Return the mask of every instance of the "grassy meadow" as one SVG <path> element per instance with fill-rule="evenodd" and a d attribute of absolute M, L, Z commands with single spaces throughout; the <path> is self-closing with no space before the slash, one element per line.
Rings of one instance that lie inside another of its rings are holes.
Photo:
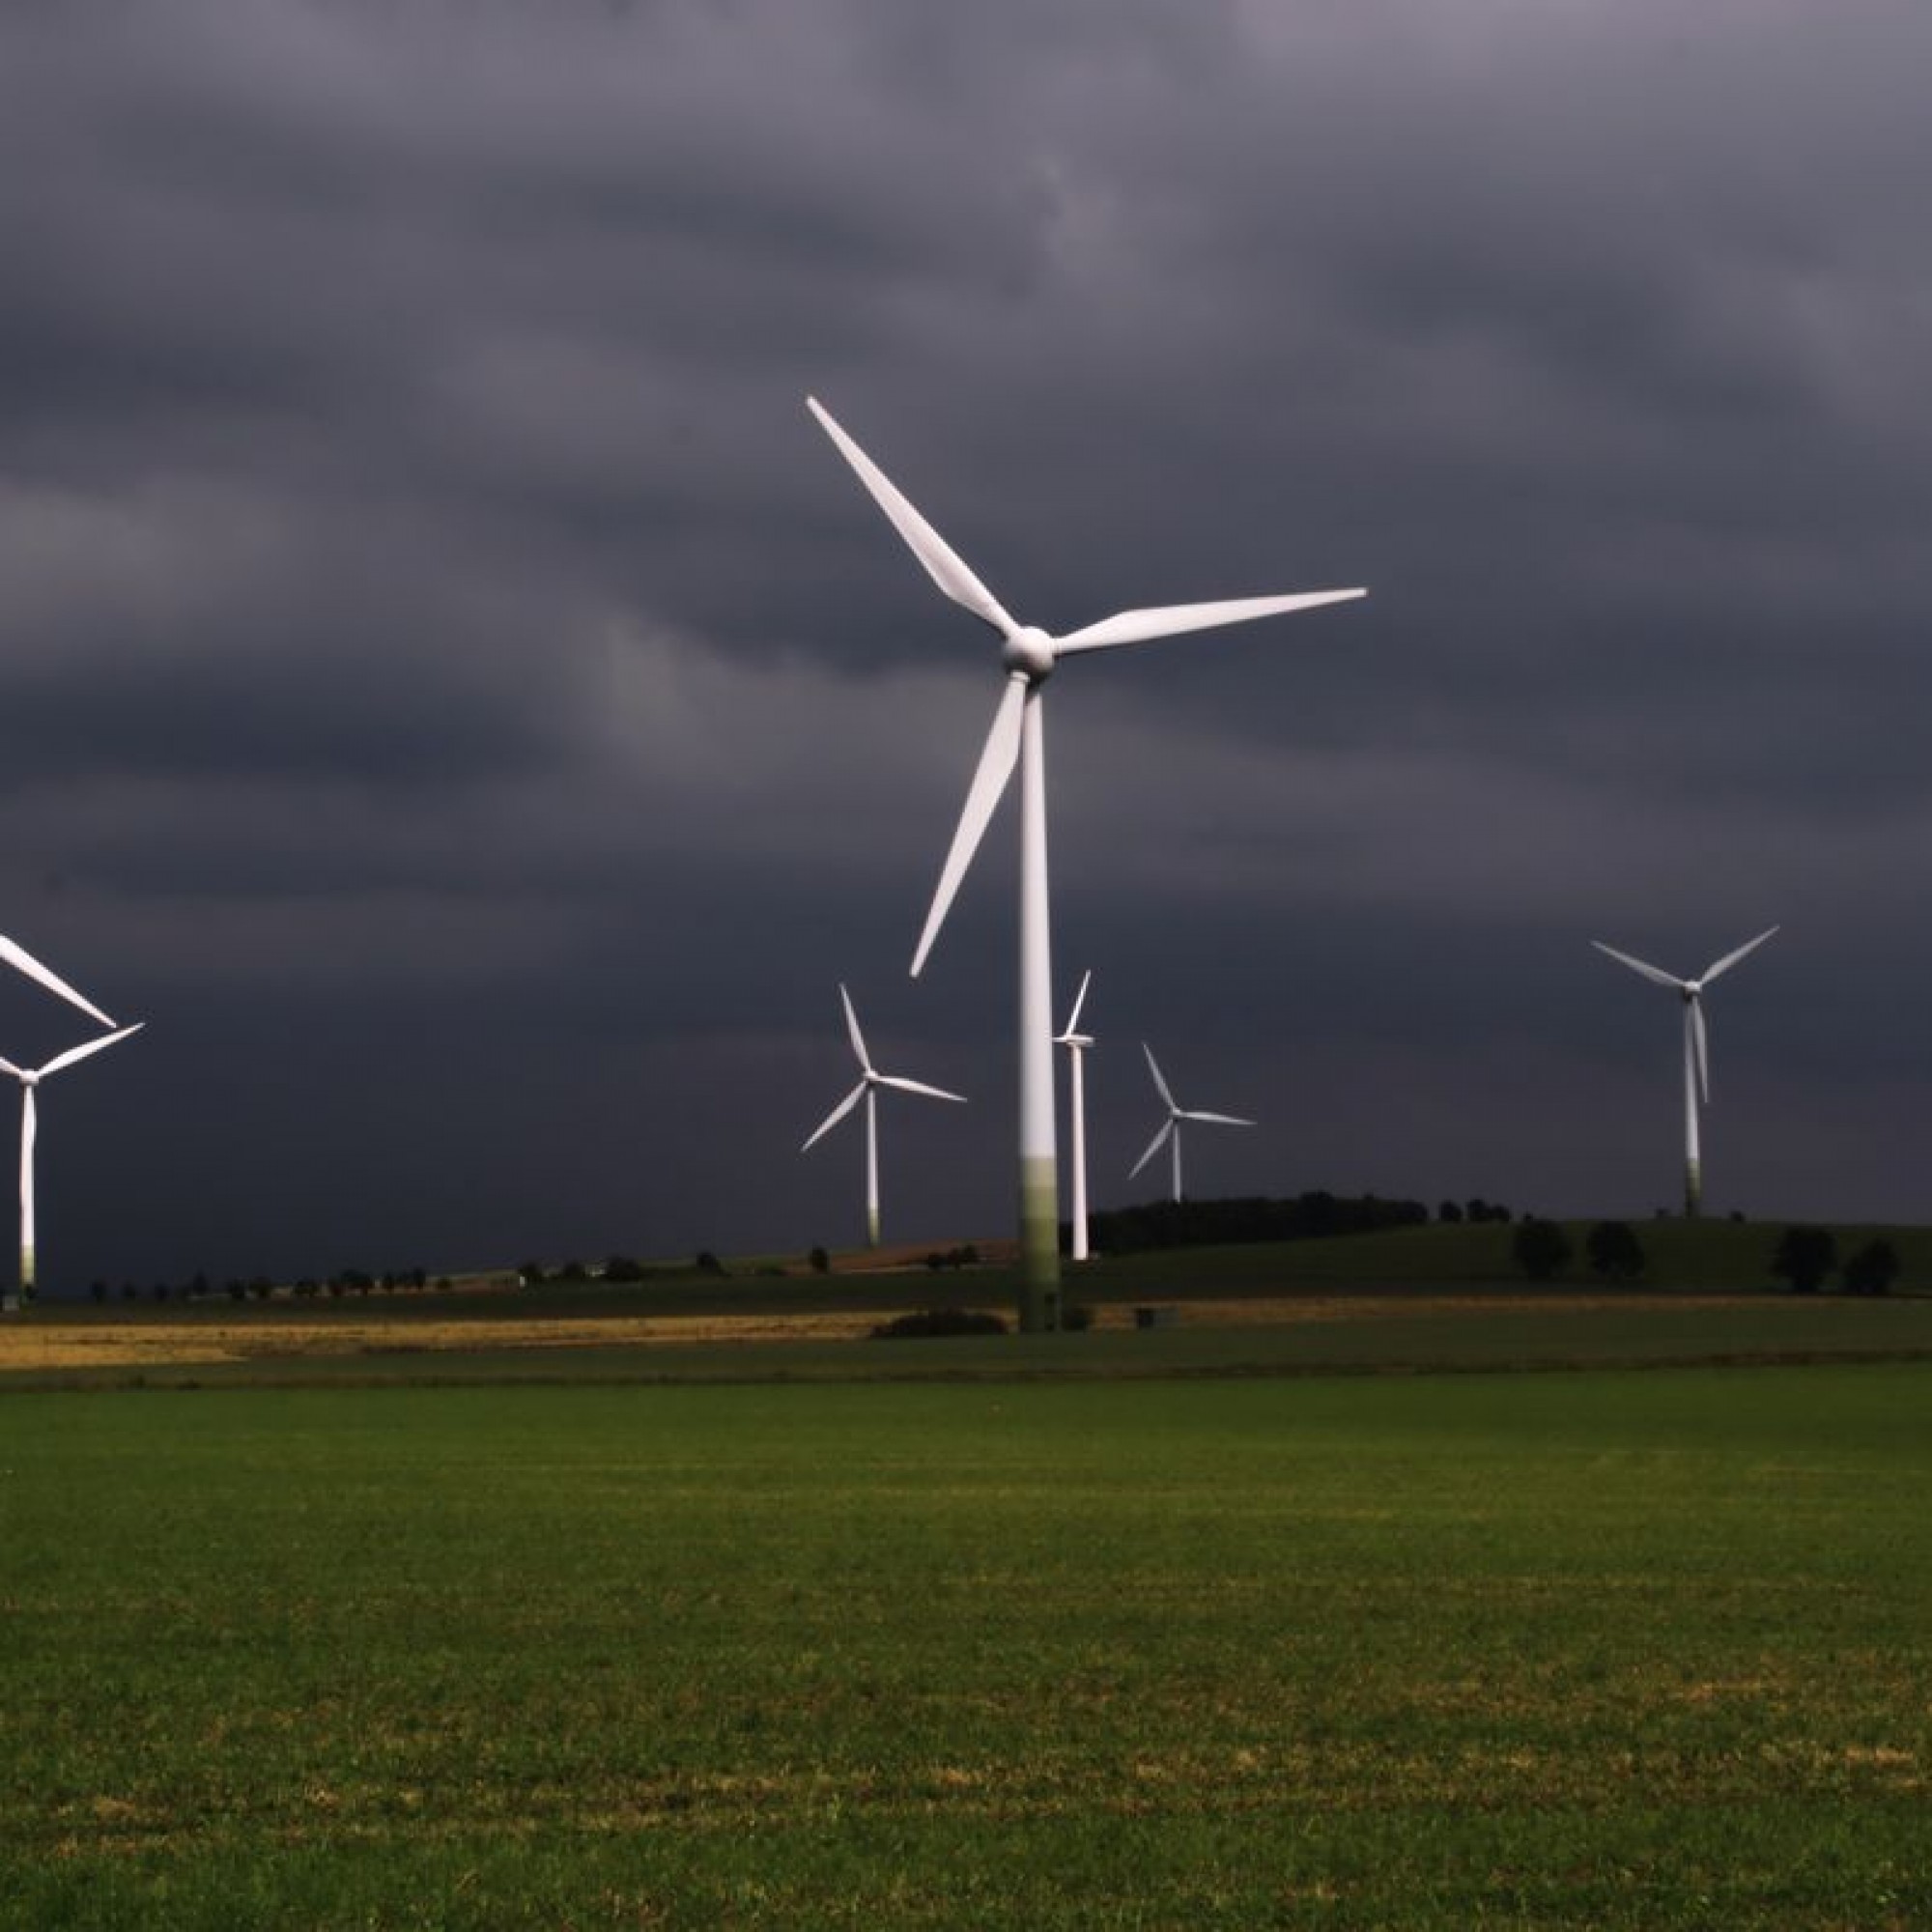
<path fill-rule="evenodd" d="M 18 1392 L 0 1399 L 0 1925 L 30 1927 L 1289 1926 L 1900 1927 L 1932 1922 L 1925 1777 L 1932 1761 L 1932 1363 L 1294 1378 Z"/>

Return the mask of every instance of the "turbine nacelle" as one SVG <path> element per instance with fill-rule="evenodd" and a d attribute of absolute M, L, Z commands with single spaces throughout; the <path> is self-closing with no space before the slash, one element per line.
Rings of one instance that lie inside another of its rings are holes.
<path fill-rule="evenodd" d="M 1037 686 L 1051 674 L 1057 661 L 1055 641 L 1047 633 L 1036 626 L 1024 626 L 1008 636 L 1003 646 L 1001 656 L 1002 667 L 1009 673 L 1024 676 L 1031 685 Z"/>

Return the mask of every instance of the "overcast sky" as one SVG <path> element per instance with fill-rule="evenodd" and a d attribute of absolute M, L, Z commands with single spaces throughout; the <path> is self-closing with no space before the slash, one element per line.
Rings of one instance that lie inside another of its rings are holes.
<path fill-rule="evenodd" d="M 1367 583 L 1367 602 L 1065 665 L 1047 697 L 1058 1002 L 1091 965 L 1090 1136 L 1097 1205 L 1158 1192 L 1125 1172 L 1159 1121 L 1138 1042 L 1151 1042 L 1182 1101 L 1261 1121 L 1189 1144 L 1192 1192 L 1480 1194 L 1548 1212 L 1646 1214 L 1679 1190 L 1678 1017 L 1671 999 L 1589 950 L 1596 937 L 1689 974 L 1774 922 L 1784 929 L 1713 994 L 1708 1202 L 1765 1215 L 1925 1218 L 1932 1203 L 1927 621 L 1932 458 L 1931 14 L 1919 0 L 1037 0 L 549 4 L 28 0 L 0 14 L 0 926 L 143 1035 L 51 1080 L 42 1096 L 41 1242 L 46 1282 L 841 1245 L 863 1225 L 858 1123 L 797 1151 L 853 1077 L 836 989 L 848 981 L 881 1065 L 969 1094 L 964 1110 L 902 1100 L 882 1121 L 886 1232 L 914 1241 L 1008 1233 L 1014 1219 L 1015 811 L 1002 811 L 923 980 L 905 970 L 999 688 L 996 639 L 935 591 L 803 407 L 815 392 L 1021 618 L 1064 630 L 1131 605 Z M 0 1054 L 44 1059 L 91 1027 L 24 984 L 0 990 Z"/>

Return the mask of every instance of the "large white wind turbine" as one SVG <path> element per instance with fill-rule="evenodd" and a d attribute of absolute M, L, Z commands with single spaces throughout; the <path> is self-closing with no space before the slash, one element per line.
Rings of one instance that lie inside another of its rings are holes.
<path fill-rule="evenodd" d="M 1213 1112 L 1180 1109 L 1149 1047 L 1144 1042 L 1143 1047 L 1157 1092 L 1167 1111 L 1168 1118 L 1130 1173 L 1130 1178 L 1148 1164 L 1163 1144 L 1170 1144 L 1172 1151 L 1172 1198 L 1177 1203 L 1183 1199 L 1180 1122 L 1191 1122 L 1247 1127 L 1256 1125 L 1256 1122 Z"/>
<path fill-rule="evenodd" d="M 880 1229 L 876 1111 L 876 1093 L 880 1087 L 963 1104 L 966 1097 L 907 1078 L 880 1073 L 872 1065 L 849 995 L 841 982 L 839 989 L 851 1043 L 862 1073 L 859 1082 L 805 1142 L 801 1151 L 807 1151 L 863 1100 L 865 1105 L 867 1162 L 867 1232 L 868 1246 L 879 1246 Z"/>
<path fill-rule="evenodd" d="M 40 1078 L 73 1063 L 139 1028 L 128 1028 L 64 1053 L 38 1069 L 24 1070 L 0 1058 L 0 1068 L 22 1080 L 23 1105 L 20 1175 L 20 1235 L 21 1252 L 19 1287 L 22 1297 L 31 1297 L 35 1284 L 35 1253 L 33 1151 L 37 1128 L 33 1089 Z M 110 1029 L 116 1025 L 110 1016 L 11 938 L 0 934 L 0 959 Z"/>
<path fill-rule="evenodd" d="M 1653 982 L 1678 991 L 1684 1009 L 1684 1065 L 1686 1135 L 1685 1217 L 1696 1218 L 1701 1208 L 1701 1163 L 1699 1134 L 1699 1100 L 1709 1105 L 1709 1057 L 1707 1028 L 1701 999 L 1707 987 L 1780 929 L 1775 925 L 1711 964 L 1699 978 L 1686 980 L 1596 940 L 1593 947 Z"/>
<path fill-rule="evenodd" d="M 1089 1258 L 1083 1062 L 1085 1050 L 1094 1043 L 1092 1036 L 1078 1033 L 1077 1027 L 1092 978 L 1091 968 L 1083 977 L 1065 1029 L 1053 1042 L 1067 1049 L 1069 1067 L 1069 1117 L 1071 1139 L 1071 1195 L 1070 1256 L 1075 1263 Z"/>
<path fill-rule="evenodd" d="M 1021 1324 L 1029 1330 L 1060 1326 L 1058 1192 L 1052 1048 L 1049 912 L 1041 692 L 1058 662 L 1068 656 L 1306 609 L 1362 596 L 1357 588 L 1128 610 L 1060 637 L 1017 621 L 815 399 L 808 398 L 810 408 L 940 590 L 1001 634 L 1005 684 L 912 964 L 918 976 L 1016 763 L 1021 771 L 1021 859 L 1019 938 L 1019 1208 L 1022 1270 Z"/>
<path fill-rule="evenodd" d="M 22 1092 L 19 1178 L 20 1228 L 19 1288 L 22 1300 L 32 1297 L 36 1280 L 36 1256 L 34 1157 L 37 1135 L 36 1089 L 42 1080 L 140 1031 L 141 1022 L 94 1038 L 59 1054 L 37 1068 L 23 1068 L 0 1057 L 0 1070 L 19 1080 Z"/>

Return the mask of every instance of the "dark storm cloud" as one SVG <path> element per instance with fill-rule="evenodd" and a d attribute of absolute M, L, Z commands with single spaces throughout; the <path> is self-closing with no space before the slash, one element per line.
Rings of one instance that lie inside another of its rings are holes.
<path fill-rule="evenodd" d="M 903 966 L 998 688 L 989 636 L 939 598 L 801 408 L 817 391 L 1016 611 L 1062 628 L 1135 604 L 1365 581 L 1368 604 L 1065 668 L 1050 696 L 1060 978 L 1095 966 L 1101 1200 L 1145 1140 L 1136 1036 L 1265 1128 L 1201 1151 L 1203 1183 L 1533 1194 L 1547 1207 L 1641 1206 L 1669 1184 L 1669 1028 L 1583 944 L 1595 935 L 1693 966 L 1779 917 L 1789 925 L 1714 1018 L 1724 1087 L 1712 1176 L 1756 1207 L 1917 1210 L 1898 1126 L 1923 1103 L 1911 997 L 1932 940 L 1908 890 L 1932 819 L 1921 740 L 1927 256 L 1918 206 L 1930 22 L 1910 6 L 1311 5 L 429 6 L 170 3 L 11 9 L 0 28 L 0 926 L 156 1024 L 79 1094 L 46 1242 L 117 1270 L 502 1259 L 507 1251 L 836 1240 L 842 1151 L 794 1152 L 847 1077 L 835 983 L 848 978 L 906 1062 L 975 1103 L 891 1122 L 888 1222 L 944 1233 L 1003 1223 L 1009 1184 L 1012 839 L 1002 821 L 921 987 Z"/>

